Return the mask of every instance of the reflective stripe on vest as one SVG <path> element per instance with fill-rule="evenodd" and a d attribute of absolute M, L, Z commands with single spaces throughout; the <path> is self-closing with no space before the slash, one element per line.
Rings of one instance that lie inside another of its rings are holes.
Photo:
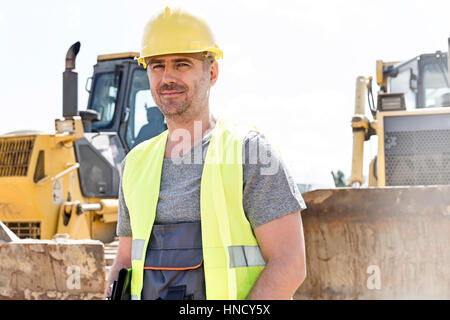
<path fill-rule="evenodd" d="M 247 131 L 228 121 L 218 120 L 213 130 L 204 164 L 201 181 L 200 200 L 202 239 L 206 293 L 207 299 L 245 299 L 263 268 L 265 263 L 242 205 L 243 178 L 242 155 L 243 141 Z M 142 289 L 145 255 L 156 212 L 156 207 L 159 195 L 162 166 L 168 134 L 167 130 L 161 134 L 136 146 L 127 156 L 122 181 L 124 196 L 129 212 L 133 238 L 132 245 L 132 267 L 131 294 L 133 299 L 140 299 Z"/>
<path fill-rule="evenodd" d="M 264 266 L 265 262 L 260 250 L 258 246 L 229 246 L 228 249 L 229 249 L 230 263 L 230 268 L 244 267 L 259 266 Z"/>

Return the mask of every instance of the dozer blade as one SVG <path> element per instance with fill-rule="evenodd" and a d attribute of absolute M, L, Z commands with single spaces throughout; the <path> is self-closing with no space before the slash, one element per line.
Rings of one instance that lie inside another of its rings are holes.
<path fill-rule="evenodd" d="M 73 240 L 69 239 L 41 240 L 30 239 L 22 240 L 14 240 L 10 242 L 3 237 L 0 241 L 0 300 L 7 299 L 43 300 L 52 299 L 102 299 L 105 285 L 105 263 L 103 253 L 103 243 L 95 240 Z"/>
<path fill-rule="evenodd" d="M 353 189 L 349 188 L 322 190 L 317 190 L 303 194 L 307 207 L 302 213 L 305 239 L 307 264 L 307 278 L 294 295 L 294 299 L 450 299 L 450 186 L 389 187 Z"/>

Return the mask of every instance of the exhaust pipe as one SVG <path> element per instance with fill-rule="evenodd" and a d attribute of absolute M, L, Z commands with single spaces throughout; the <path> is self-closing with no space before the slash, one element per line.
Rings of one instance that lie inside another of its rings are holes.
<path fill-rule="evenodd" d="M 80 42 L 75 42 L 69 49 L 66 54 L 65 69 L 63 73 L 63 116 L 64 118 L 76 116 L 78 115 L 78 103 L 77 99 L 78 95 L 77 91 L 78 87 L 78 74 L 72 71 L 75 67 L 76 57 L 80 49 Z"/>

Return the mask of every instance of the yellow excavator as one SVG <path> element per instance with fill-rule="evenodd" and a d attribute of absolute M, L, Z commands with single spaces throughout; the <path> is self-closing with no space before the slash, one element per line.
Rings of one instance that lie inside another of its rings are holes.
<path fill-rule="evenodd" d="M 450 92 L 448 70 L 448 54 L 439 51 L 432 54 L 423 54 L 405 62 L 376 62 L 376 79 L 379 89 L 375 104 L 372 92 L 372 77 L 358 77 L 356 83 L 355 113 L 351 121 L 353 136 L 352 170 L 349 187 L 307 192 L 303 195 L 308 208 L 302 214 L 305 234 L 308 277 L 295 294 L 295 299 L 450 299 Z M 368 181 L 363 181 L 363 153 L 365 142 L 377 144 L 377 154 L 369 165 Z M 369 109 L 365 108 L 367 98 Z"/>

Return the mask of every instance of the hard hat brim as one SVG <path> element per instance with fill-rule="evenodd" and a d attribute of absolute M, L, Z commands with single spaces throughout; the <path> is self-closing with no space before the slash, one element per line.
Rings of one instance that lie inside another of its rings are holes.
<path fill-rule="evenodd" d="M 197 53 L 208 52 L 213 53 L 214 60 L 223 59 L 223 51 L 216 47 L 213 48 L 208 48 L 201 50 L 194 50 L 179 52 L 159 52 L 152 54 L 142 55 L 138 58 L 134 59 L 138 61 L 138 65 L 142 64 L 144 69 L 148 67 L 147 66 L 146 59 L 149 58 L 159 56 L 169 55 L 184 54 Z"/>

